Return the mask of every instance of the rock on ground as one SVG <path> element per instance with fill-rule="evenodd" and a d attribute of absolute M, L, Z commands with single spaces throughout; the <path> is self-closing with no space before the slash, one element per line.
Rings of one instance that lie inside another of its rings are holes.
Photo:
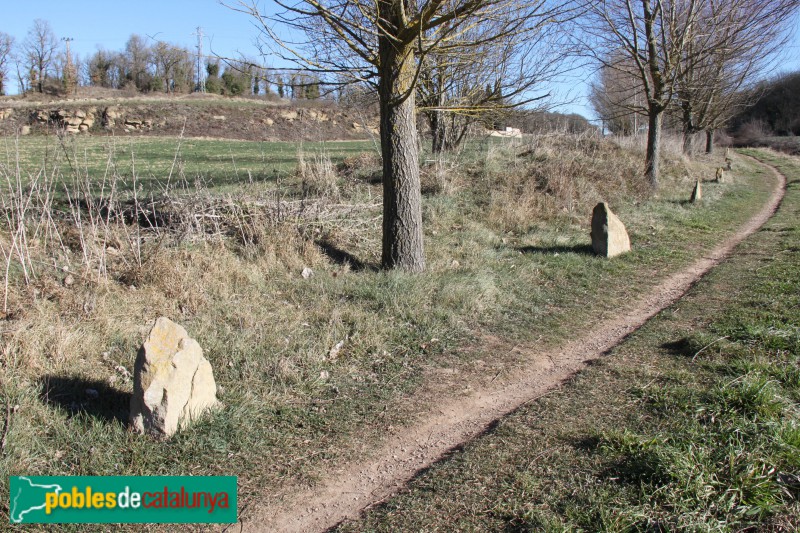
<path fill-rule="evenodd" d="M 601 202 L 594 207 L 591 225 L 591 232 L 592 248 L 597 255 L 608 257 L 613 257 L 621 254 L 630 251 L 630 242 L 628 234 L 624 225 L 620 220 L 610 209 L 606 204 Z"/>
<path fill-rule="evenodd" d="M 694 203 L 699 202 L 702 198 L 702 189 L 700 180 L 698 179 L 694 187 L 691 195 L 690 202 Z"/>
<path fill-rule="evenodd" d="M 208 410 L 218 404 L 216 396 L 216 386 L 211 365 L 205 358 L 199 344 L 189 336 L 184 328 L 165 317 L 160 317 L 156 321 L 143 345 L 139 350 L 134 368 L 134 390 L 131 402 L 130 424 L 133 430 L 139 433 L 146 433 L 158 438 L 168 438 L 180 428 L 184 428 Z"/>

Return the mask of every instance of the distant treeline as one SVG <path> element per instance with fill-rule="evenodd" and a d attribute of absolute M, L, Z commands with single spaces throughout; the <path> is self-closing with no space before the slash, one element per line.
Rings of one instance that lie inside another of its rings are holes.
<path fill-rule="evenodd" d="M 275 95 L 286 98 L 313 99 L 320 97 L 320 80 L 311 74 L 264 68 L 256 60 L 245 57 L 228 60 L 198 55 L 198 50 L 191 50 L 179 45 L 134 34 L 130 36 L 123 50 L 117 51 L 99 49 L 92 55 L 81 58 L 70 53 L 69 39 L 58 39 L 47 21 L 37 18 L 22 42 L 17 43 L 10 35 L 0 32 L 0 96 L 9 90 L 9 80 L 15 80 L 21 92 L 57 93 L 74 92 L 79 85 L 143 92 L 187 93 L 197 91 L 229 95 Z"/>
<path fill-rule="evenodd" d="M 763 134 L 768 135 L 772 134 L 781 136 L 790 135 L 800 135 L 800 71 L 784 74 L 767 81 L 762 82 L 757 88 L 758 98 L 753 105 L 735 116 L 731 123 L 730 130 L 735 133 L 745 130 L 758 130 Z"/>
<path fill-rule="evenodd" d="M 85 61 L 83 85 L 118 89 L 133 88 L 142 92 L 184 93 L 198 91 L 232 96 L 245 95 L 276 95 L 282 98 L 305 99 L 315 99 L 320 97 L 320 80 L 309 74 L 284 72 L 259 66 L 255 60 L 244 58 L 228 60 L 213 58 L 199 58 L 186 48 L 162 42 L 149 44 L 138 35 L 132 35 L 123 51 L 115 52 L 99 50 Z"/>

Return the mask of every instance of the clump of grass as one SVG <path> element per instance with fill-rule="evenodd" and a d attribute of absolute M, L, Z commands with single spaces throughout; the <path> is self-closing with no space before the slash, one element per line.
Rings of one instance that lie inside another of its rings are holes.
<path fill-rule="evenodd" d="M 604 139 L 588 133 L 580 135 L 556 134 L 537 136 L 527 141 L 516 141 L 512 143 L 490 143 L 482 167 L 483 180 L 489 200 L 489 219 L 494 226 L 503 231 L 527 232 L 537 221 L 560 219 L 575 221 L 585 219 L 598 202 L 603 201 L 615 204 L 632 199 L 643 201 L 653 193 L 641 179 L 643 147 L 611 139 Z M 670 183 L 686 173 L 685 160 L 679 159 L 666 165 L 664 181 Z"/>
<path fill-rule="evenodd" d="M 324 152 L 315 153 L 309 158 L 302 149 L 298 153 L 298 167 L 297 174 L 302 187 L 304 197 L 321 197 L 327 199 L 336 200 L 340 197 L 339 180 L 339 176 L 333 163 L 328 153 Z"/>
<path fill-rule="evenodd" d="M 358 179 L 370 181 L 380 181 L 382 170 L 382 160 L 380 154 L 374 151 L 367 151 L 354 156 L 344 158 L 337 166 L 337 172 L 347 179 Z"/>

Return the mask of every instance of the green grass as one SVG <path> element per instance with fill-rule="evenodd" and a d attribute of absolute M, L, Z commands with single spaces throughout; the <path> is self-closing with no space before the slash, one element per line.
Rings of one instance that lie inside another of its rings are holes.
<path fill-rule="evenodd" d="M 54 136 L 30 136 L 17 139 L 4 138 L 0 143 L 0 165 L 13 169 L 19 161 L 24 183 L 43 170 L 47 173 L 57 169 L 65 181 L 71 180 L 76 172 L 96 182 L 118 176 L 121 190 L 131 190 L 134 185 L 133 176 L 144 193 L 159 192 L 170 182 L 174 187 L 184 183 L 190 190 L 199 182 L 206 188 L 229 191 L 236 187 L 256 184 L 274 188 L 294 176 L 297 170 L 298 154 L 303 151 L 307 157 L 325 152 L 335 164 L 364 152 L 374 151 L 374 145 L 367 141 L 313 142 L 273 142 L 182 139 L 171 137 L 133 137 L 73 136 L 62 139 Z"/>
<path fill-rule="evenodd" d="M 800 161 L 762 152 L 750 152 L 780 167 L 789 178 L 787 195 L 777 215 L 761 230 L 738 247 L 733 257 L 715 269 L 674 306 L 666 310 L 603 359 L 574 377 L 568 384 L 501 421 L 497 428 L 414 479 L 407 491 L 367 513 L 362 520 L 340 526 L 341 531 L 796 531 L 800 525 L 800 328 Z"/>
<path fill-rule="evenodd" d="M 672 175 L 658 198 L 618 192 L 608 185 L 596 185 L 629 227 L 635 252 L 611 262 L 588 255 L 588 206 L 537 218 L 535 209 L 521 211 L 519 226 L 491 217 L 491 210 L 523 208 L 508 200 L 529 184 L 532 161 L 518 158 L 502 166 L 502 153 L 492 160 L 478 148 L 456 169 L 458 181 L 450 193 L 427 193 L 424 202 L 427 273 L 418 276 L 374 270 L 380 256 L 380 220 L 378 209 L 294 223 L 264 224 L 257 239 L 246 246 L 232 238 L 143 240 L 147 261 L 133 282 L 123 259 L 109 259 L 107 279 L 82 266 L 80 246 L 30 245 L 49 260 L 33 263 L 37 277 L 25 286 L 19 267 L 12 272 L 11 300 L 19 314 L 0 323 L 0 397 L 5 405 L 19 406 L 12 416 L 7 448 L 0 459 L 0 506 L 7 502 L 7 474 L 238 474 L 241 500 L 252 504 L 315 481 L 324 467 L 358 458 L 392 426 L 408 423 L 426 409 L 417 396 L 432 368 L 457 369 L 455 381 L 472 373 L 479 358 L 496 373 L 513 364 L 507 355 L 471 350 L 477 332 L 548 345 L 579 335 L 588 321 L 600 319 L 719 242 L 762 206 L 772 187 L 755 165 L 743 165 L 734 184 L 708 184 L 703 205 L 686 205 L 691 183 Z M 197 338 L 213 366 L 225 409 L 167 441 L 158 443 L 127 433 L 124 422 L 134 356 L 148 327 L 159 314 L 173 317 Z M 628 155 L 615 151 L 575 155 L 583 169 L 593 161 L 608 164 Z M 177 140 L 157 155 L 133 155 L 159 166 L 162 180 Z M 255 143 L 209 143 L 207 152 L 223 154 L 226 146 L 243 146 L 256 159 Z M 353 269 L 320 247 L 322 241 L 348 254 Z M 65 263 L 79 276 L 72 288 L 63 285 Z M 362 184 L 361 197 L 379 197 L 379 185 Z M 340 340 L 346 343 L 335 361 L 327 354 Z M 156 139 L 143 139 L 141 148 L 159 150 Z M 98 402 L 85 396 L 87 387 L 102 392 Z M 306 281 L 299 276 L 305 265 L 316 273 Z M 91 178 L 105 167 L 85 164 Z M 222 161 L 217 172 L 233 171 Z M 124 240 L 113 245 L 126 253 Z"/>

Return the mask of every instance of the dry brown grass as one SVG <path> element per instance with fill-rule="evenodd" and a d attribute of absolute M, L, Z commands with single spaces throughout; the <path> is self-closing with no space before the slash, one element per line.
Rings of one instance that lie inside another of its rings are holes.
<path fill-rule="evenodd" d="M 498 144 L 487 151 L 483 172 L 494 179 L 486 179 L 489 198 L 488 217 L 494 227 L 505 232 L 525 232 L 540 222 L 560 218 L 573 222 L 585 220 L 594 206 L 601 201 L 616 204 L 626 200 L 644 200 L 654 193 L 642 178 L 644 146 L 641 138 L 601 138 L 593 134 L 573 135 L 553 134 L 540 136 L 512 143 Z M 692 169 L 697 164 L 682 156 L 677 139 L 668 136 L 664 142 L 662 179 L 668 188 L 688 175 L 698 172 Z"/>
<path fill-rule="evenodd" d="M 297 176 L 301 183 L 304 197 L 320 197 L 326 199 L 338 200 L 341 196 L 338 183 L 339 177 L 336 168 L 327 152 L 319 152 L 308 156 L 301 148 L 298 152 L 298 163 Z"/>

